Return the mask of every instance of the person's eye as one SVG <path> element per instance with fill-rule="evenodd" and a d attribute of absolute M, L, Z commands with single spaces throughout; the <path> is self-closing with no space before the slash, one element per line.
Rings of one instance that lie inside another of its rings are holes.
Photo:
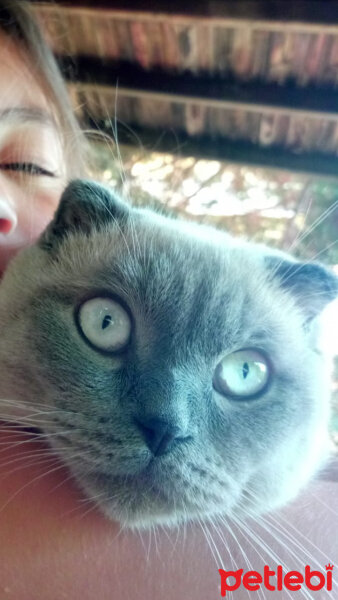
<path fill-rule="evenodd" d="M 120 303 L 110 298 L 104 297 L 96 297 L 84 302 L 77 311 L 76 316 L 77 325 L 81 333 L 84 337 L 94 349 L 108 353 L 121 352 L 128 344 L 130 339 L 131 329 L 131 320 L 126 310 L 122 307 Z"/>
<path fill-rule="evenodd" d="M 30 162 L 12 162 L 8 163 L 0 164 L 0 170 L 20 172 L 24 174 L 35 176 L 42 176 L 55 177 L 55 173 L 44 168 L 34 163 Z"/>
<path fill-rule="evenodd" d="M 243 400 L 257 397 L 263 394 L 269 384 L 272 373 L 272 368 L 270 362 L 267 358 L 261 351 L 254 349 L 243 349 L 226 356 L 220 361 L 215 370 L 213 378 L 213 386 L 215 390 L 224 396 L 236 399 Z"/>

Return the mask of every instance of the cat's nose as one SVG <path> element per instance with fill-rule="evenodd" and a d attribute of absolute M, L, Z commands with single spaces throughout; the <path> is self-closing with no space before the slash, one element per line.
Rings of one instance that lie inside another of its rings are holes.
<path fill-rule="evenodd" d="M 177 425 L 163 419 L 144 417 L 137 417 L 135 420 L 137 425 L 141 432 L 148 447 L 155 456 L 158 456 L 170 451 L 176 444 L 187 439 L 189 436 L 185 435 L 183 430 Z"/>
<path fill-rule="evenodd" d="M 4 200 L 0 199 L 0 234 L 9 234 L 13 232 L 17 224 L 17 217 L 14 211 Z"/>

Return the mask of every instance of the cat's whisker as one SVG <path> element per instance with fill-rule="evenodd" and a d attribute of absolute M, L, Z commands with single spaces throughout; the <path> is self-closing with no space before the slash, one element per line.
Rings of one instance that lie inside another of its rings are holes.
<path fill-rule="evenodd" d="M 55 432 L 40 432 L 36 431 L 32 432 L 22 431 L 17 431 L 18 435 L 20 435 L 20 439 L 22 435 L 26 435 L 27 439 L 16 441 L 11 441 L 14 434 L 13 432 L 10 433 L 7 440 L 0 442 L 0 446 L 4 446 L 4 448 L 0 449 L 0 453 L 5 452 L 10 448 L 12 449 L 26 444 L 31 445 L 29 444 L 35 443 L 39 444 L 51 438 L 58 437 L 61 433 L 62 435 L 75 433 L 73 429 L 69 430 L 62 430 Z M 3 432 L 8 432 L 8 430 L 4 429 Z"/>
<path fill-rule="evenodd" d="M 139 258 L 139 261 L 141 259 L 142 255 L 141 248 L 135 224 L 131 221 L 130 220 L 129 226 L 129 230 L 131 234 L 133 249 L 134 255 Z"/>
<path fill-rule="evenodd" d="M 221 522 L 225 525 L 227 529 L 232 536 L 244 559 L 249 570 L 253 570 L 253 566 L 250 561 L 242 545 L 235 534 L 227 519 L 221 518 Z M 250 546 L 263 561 L 263 557 L 262 556 L 254 545 L 251 541 L 246 535 L 245 537 L 245 532 L 240 528 L 242 534 L 246 541 Z M 262 595 L 264 600 L 265 596 L 263 588 L 261 588 Z M 234 571 L 236 569 L 233 567 Z"/>
<path fill-rule="evenodd" d="M 108 107 L 102 94 L 99 93 L 100 101 L 100 110 L 103 115 L 104 112 L 105 129 L 107 130 L 109 125 L 113 138 L 107 132 L 100 129 L 96 120 L 92 115 L 92 120 L 96 127 L 96 134 L 101 134 L 103 139 L 107 143 L 108 149 L 111 152 L 114 162 L 119 164 L 119 173 L 123 187 L 123 193 L 127 194 L 127 189 L 125 185 L 126 179 L 126 174 L 124 168 L 118 140 L 117 121 L 117 110 L 118 88 L 118 83 L 116 81 L 114 103 L 114 123 L 111 117 L 111 111 Z M 113 143 L 116 149 L 116 157 L 113 148 Z"/>
<path fill-rule="evenodd" d="M 279 544 L 281 548 L 285 549 L 290 556 L 296 561 L 298 565 L 302 566 L 302 561 L 298 553 L 296 554 L 290 542 L 288 545 L 283 541 L 282 533 L 278 527 L 274 526 L 267 520 L 261 517 L 257 517 L 256 522 L 258 523 L 262 530 L 266 532 L 275 541 Z M 298 545 L 298 550 L 301 550 L 301 552 L 304 552 L 304 548 Z M 292 541 L 289 538 L 288 542 Z"/>
<path fill-rule="evenodd" d="M 296 547 L 299 543 L 297 538 L 301 537 L 306 543 L 311 545 L 315 551 L 320 553 L 326 561 L 330 562 L 330 557 L 326 554 L 317 546 L 292 523 L 284 518 L 282 514 L 278 513 L 278 521 L 271 512 L 267 516 L 261 515 L 258 516 L 254 514 L 250 515 L 255 519 L 263 523 L 264 521 L 269 526 L 273 527 L 273 524 L 269 523 L 269 519 L 275 522 L 275 527 L 280 527 L 280 533 L 284 533 L 285 537 L 287 537 L 289 541 L 293 542 Z M 298 547 L 311 558 L 316 561 L 318 566 L 322 566 L 312 553 L 303 546 Z M 324 502 L 322 502 L 326 508 L 336 516 L 338 516 L 337 512 Z M 246 489 L 246 494 L 251 495 L 255 500 L 257 497 L 250 489 Z M 317 500 L 321 503 L 321 499 L 316 497 L 312 490 L 308 490 L 308 493 L 312 495 Z M 292 535 L 287 529 L 287 527 L 291 528 L 295 532 L 296 536 Z M 284 528 L 280 521 L 284 522 L 286 526 Z"/>
<path fill-rule="evenodd" d="M 124 195 L 125 195 L 127 186 L 126 185 L 127 178 L 124 170 L 122 157 L 120 151 L 118 140 L 117 121 L 117 107 L 118 87 L 118 83 L 117 81 L 116 86 L 114 118 L 114 124 L 111 118 L 110 113 L 108 110 L 106 105 L 104 105 L 104 109 L 106 113 L 105 121 L 110 123 L 111 128 L 114 138 L 115 145 L 116 147 L 117 157 L 116 157 L 119 164 L 121 181 L 122 181 Z M 126 248 L 128 253 L 132 256 L 127 240 L 118 222 L 114 217 L 107 207 L 104 205 L 118 229 L 125 243 Z M 111 138 L 106 134 L 102 132 L 105 140 L 107 144 L 112 142 Z M 133 235 L 132 240 L 135 254 L 135 245 Z M 98 198 L 99 202 L 102 199 Z M 103 105 L 100 107 L 103 108 Z"/>
<path fill-rule="evenodd" d="M 47 403 L 47 401 L 43 401 L 39 402 L 35 399 L 30 399 L 29 404 L 25 401 L 17 399 L 5 398 L 0 398 L 0 405 L 6 404 L 27 410 L 27 408 L 31 408 L 33 410 L 37 410 L 40 408 L 43 410 L 49 409 L 54 410 L 57 408 L 55 406 Z M 72 412 L 70 409 L 64 412 Z"/>
<path fill-rule="evenodd" d="M 81 520 L 88 516 L 90 514 L 94 512 L 97 512 L 99 506 L 91 501 L 89 501 L 87 510 L 83 511 L 84 505 L 79 506 L 78 508 L 81 509 L 81 512 L 78 516 L 77 514 L 77 518 Z"/>
<path fill-rule="evenodd" d="M 54 426 L 55 418 L 47 419 L 42 419 L 38 420 L 27 415 L 19 421 L 16 417 L 12 419 L 8 414 L 7 420 L 4 419 L 5 415 L 2 415 L 3 421 L 7 424 L 0 430 L 9 435 L 14 435 L 16 432 L 19 436 L 20 433 L 25 434 L 25 433 L 29 434 L 33 436 L 37 436 L 39 431 L 44 427 L 48 428 Z M 33 429 L 33 433 L 26 430 Z"/>
<path fill-rule="evenodd" d="M 255 521 L 267 534 L 271 536 L 274 541 L 282 548 L 286 551 L 286 555 L 292 557 L 292 570 L 295 566 L 299 566 L 299 568 L 304 568 L 304 564 L 301 558 L 298 553 L 294 552 L 293 548 L 286 544 L 281 538 L 282 537 L 276 535 L 276 529 L 278 532 L 278 528 L 275 528 L 274 534 L 269 528 L 265 526 L 264 522 L 261 517 L 256 516 Z M 279 558 L 273 558 L 276 562 L 282 565 L 284 569 L 290 571 L 291 566 L 286 563 Z M 302 595 L 310 600 L 313 600 L 313 598 L 309 591 L 305 588 L 303 588 L 299 591 L 301 591 Z M 256 529 L 254 534 L 262 543 L 262 538 L 258 534 Z M 247 523 L 243 522 L 243 527 L 248 528 Z M 319 567 L 322 568 L 322 565 L 314 559 Z M 300 549 L 304 552 L 304 548 Z M 269 548 L 266 544 L 266 549 Z"/>
<path fill-rule="evenodd" d="M 336 517 L 338 517 L 338 512 L 336 511 L 321 498 L 316 495 L 312 490 L 310 493 L 312 493 L 311 494 L 315 500 L 324 506 L 326 510 L 327 510 Z"/>
<path fill-rule="evenodd" d="M 32 468 L 39 467 L 52 464 L 59 464 L 60 466 L 60 461 L 57 457 L 53 456 L 46 456 L 44 457 L 40 457 L 34 458 L 30 461 L 23 461 L 22 464 L 17 465 L 16 467 L 1 475 L 0 481 L 2 482 L 9 478 L 13 477 L 17 472 L 22 472 L 26 469 L 30 470 Z M 6 467 L 7 465 L 3 465 Z"/>
<path fill-rule="evenodd" d="M 29 458 L 37 458 L 57 460 L 60 463 L 60 457 L 56 453 L 56 451 L 49 448 L 39 451 L 35 450 L 29 450 L 26 452 L 22 452 L 17 456 L 13 457 L 5 462 L 0 462 L 1 469 L 13 464 L 23 462 L 23 467 L 20 466 L 19 469 L 29 467 L 32 463 L 27 462 Z M 72 458 L 74 459 L 78 456 L 82 457 L 85 453 L 82 451 L 80 452 L 72 452 Z M 18 469 L 14 469 L 7 473 L 6 472 L 6 476 L 12 475 Z M 67 451 L 68 448 L 59 447 L 57 452 Z"/>
<path fill-rule="evenodd" d="M 124 169 L 123 162 L 120 150 L 118 138 L 117 119 L 117 111 L 118 89 L 118 81 L 117 79 L 115 89 L 115 97 L 114 102 L 115 100 L 114 111 L 114 127 L 112 126 L 113 131 L 117 149 L 117 154 L 119 162 L 123 184 L 123 192 L 128 194 L 126 183 L 127 178 Z"/>
<path fill-rule="evenodd" d="M 298 554 L 291 549 L 289 545 L 284 543 L 278 535 L 272 535 L 271 530 L 264 528 L 261 522 L 259 523 L 267 533 L 270 533 L 271 537 L 279 544 L 283 547 L 288 557 L 291 553 L 292 559 L 293 557 L 292 567 L 291 567 L 285 563 L 285 569 L 290 570 L 296 565 L 300 569 L 304 568 L 304 563 L 300 558 Z M 302 595 L 309 600 L 314 600 L 312 594 L 306 588 L 302 587 L 301 592 Z M 322 565 L 318 564 L 319 568 L 322 569 Z"/>
<path fill-rule="evenodd" d="M 173 556 L 176 550 L 176 549 L 181 531 L 181 528 L 183 528 L 183 549 L 185 544 L 186 538 L 186 519 L 184 518 L 182 525 L 180 524 L 177 525 L 177 529 L 176 534 L 175 541 L 172 545 L 172 551 L 171 556 Z M 185 513 L 185 508 L 184 511 Z"/>
<path fill-rule="evenodd" d="M 223 532 L 219 531 L 219 534 L 227 551 L 231 564 L 233 570 L 236 570 L 237 566 L 235 561 L 234 559 L 225 535 Z M 233 538 L 232 532 L 230 530 L 228 519 L 224 516 L 222 515 L 218 515 L 218 519 L 221 524 L 225 529 L 227 533 L 228 531 Z M 238 543 L 237 539 L 233 539 L 237 545 Z"/>
<path fill-rule="evenodd" d="M 64 415 L 66 413 L 67 415 L 67 412 L 62 409 L 58 409 L 54 407 L 52 410 L 52 408 L 45 410 L 39 410 L 35 412 L 33 412 L 27 415 L 23 415 L 20 419 L 25 420 L 36 419 L 36 417 L 44 416 L 48 416 L 56 414 L 56 415 L 60 414 Z M 44 421 L 48 423 L 48 420 Z"/>
<path fill-rule="evenodd" d="M 142 545 L 144 551 L 144 555 L 146 558 L 147 563 L 148 561 L 148 550 L 146 546 L 143 538 L 143 534 L 149 532 L 143 532 L 145 531 L 138 528 L 135 528 L 135 532 L 138 536 Z"/>
<path fill-rule="evenodd" d="M 77 502 L 77 506 L 70 509 L 63 513 L 63 517 L 64 516 L 68 517 L 72 515 L 76 515 L 76 513 L 80 513 L 79 518 L 81 518 L 89 512 L 94 507 L 97 511 L 97 504 L 94 503 L 94 500 L 98 500 L 100 497 L 104 497 L 106 495 L 102 492 L 101 494 L 97 494 L 94 499 L 90 496 L 84 497 L 79 498 Z M 72 473 L 59 483 L 53 488 L 53 491 L 63 485 L 68 481 L 73 479 Z M 83 512 L 83 510 L 87 505 L 90 510 Z"/>
<path fill-rule="evenodd" d="M 267 556 L 271 558 L 278 566 L 278 564 L 282 565 L 285 570 L 290 570 L 289 566 L 282 560 L 270 546 L 268 546 L 264 539 L 258 534 L 257 529 L 253 532 L 248 522 L 233 517 L 233 521 L 237 524 L 246 540 L 249 541 L 250 538 L 254 544 L 259 546 Z M 266 561 L 256 548 L 256 551 L 262 560 L 264 565 Z M 305 594 L 306 597 L 311 598 L 307 591 L 302 589 L 301 592 Z M 286 592 L 290 600 L 292 600 L 292 596 L 286 588 Z"/>
<path fill-rule="evenodd" d="M 99 136 L 106 144 L 108 149 L 111 153 L 114 162 L 119 162 L 120 170 L 119 174 L 123 184 L 125 177 L 122 160 L 118 145 L 117 136 L 111 119 L 110 112 L 107 107 L 103 100 L 101 100 L 100 105 L 100 110 L 103 109 L 106 114 L 105 121 L 110 124 L 111 130 L 113 135 L 113 139 L 107 132 L 100 129 L 99 124 L 94 116 L 95 115 L 91 115 L 91 119 L 95 126 L 96 130 L 86 130 L 91 135 Z M 116 156 L 115 156 L 113 148 L 114 143 L 116 150 Z"/>
<path fill-rule="evenodd" d="M 131 251 L 126 237 L 120 225 L 117 220 L 112 213 L 108 208 L 103 202 L 101 198 L 99 198 L 100 201 L 103 205 L 106 211 L 107 211 L 115 225 L 125 245 L 125 246 L 130 258 L 132 259 L 133 255 Z"/>
<path fill-rule="evenodd" d="M 277 519 L 273 519 L 273 515 L 268 515 L 268 517 L 260 516 L 258 521 L 261 523 L 265 523 L 267 527 L 271 528 L 284 537 L 288 546 L 290 545 L 302 553 L 306 557 L 312 561 L 312 564 L 316 564 L 320 568 L 322 568 L 322 565 L 313 553 L 312 553 L 303 545 L 280 524 Z M 270 522 L 273 521 L 274 523 Z"/>
<path fill-rule="evenodd" d="M 147 152 L 141 139 L 137 133 L 128 123 L 123 120 L 119 118 L 116 118 L 117 122 L 121 124 L 128 132 L 132 134 L 137 143 L 138 144 L 133 144 L 134 147 L 138 146 L 138 150 L 140 158 L 145 157 L 146 153 Z"/>
<path fill-rule="evenodd" d="M 149 528 L 145 530 L 144 528 L 138 527 L 137 526 L 133 528 L 133 532 L 137 534 L 139 538 L 144 552 L 144 556 L 146 560 L 147 563 L 149 563 L 150 551 L 150 542 L 149 542 L 151 534 L 151 529 Z M 124 532 L 126 528 L 125 525 L 120 525 Z M 148 539 L 148 543 L 146 543 L 147 537 Z"/>
<path fill-rule="evenodd" d="M 310 226 L 304 230 L 300 236 L 297 236 L 296 240 L 292 243 L 288 249 L 288 252 L 291 252 L 302 242 L 324 221 L 333 213 L 338 209 L 338 199 L 330 206 L 318 216 Z"/>
<path fill-rule="evenodd" d="M 48 456 L 48 457 L 53 455 L 49 448 L 41 450 L 30 449 L 24 452 L 20 451 L 6 460 L 5 458 L 0 463 L 2 468 L 6 467 L 7 465 L 12 464 L 16 462 L 23 461 L 32 457 Z M 55 453 L 54 456 L 55 458 Z"/>
<path fill-rule="evenodd" d="M 101 498 L 105 498 L 106 497 L 106 493 L 105 492 L 101 492 L 97 494 L 92 494 L 88 495 L 88 493 L 85 498 L 81 499 L 80 502 L 81 504 L 85 504 L 89 502 L 91 502 L 91 503 Z M 113 497 L 113 496 L 109 498 L 112 499 Z"/>
<path fill-rule="evenodd" d="M 214 560 L 217 567 L 218 567 L 218 560 L 214 550 L 213 546 L 210 541 L 209 537 L 204 527 L 202 519 L 199 517 L 197 517 L 197 521 L 203 533 L 208 545 L 212 556 Z"/>
<path fill-rule="evenodd" d="M 304 230 L 300 236 L 296 238 L 297 242 L 297 245 L 304 241 L 310 234 L 312 234 L 316 227 L 320 226 L 325 219 L 329 218 L 331 214 L 338 210 L 338 201 L 335 201 L 334 204 L 329 207 L 316 219 L 308 229 Z M 277 273 L 280 267 L 285 259 L 284 256 L 281 256 L 279 261 L 276 261 L 276 264 L 270 274 L 272 280 Z M 319 252 L 308 261 L 309 262 L 313 261 L 332 247 L 333 247 L 338 240 L 334 240 L 333 242 Z M 294 250 L 296 247 L 295 241 L 290 247 L 288 251 Z"/>
<path fill-rule="evenodd" d="M 155 524 L 154 523 L 153 528 L 154 535 L 155 551 L 157 556 L 159 557 L 160 555 L 158 543 L 157 536 L 157 525 Z"/>
<path fill-rule="evenodd" d="M 203 522 L 200 518 L 199 523 L 207 541 L 213 557 L 218 568 L 222 567 L 223 569 L 223 561 L 217 546 L 213 537 L 209 529 L 208 530 L 208 525 L 206 521 Z"/>
<path fill-rule="evenodd" d="M 291 522 L 290 521 L 285 519 L 280 513 L 278 516 L 278 522 L 280 525 L 280 521 L 284 521 L 286 527 L 290 527 L 295 533 L 298 537 L 302 538 L 306 543 L 313 547 L 313 549 L 320 553 L 325 561 L 330 562 L 330 561 L 332 557 L 329 557 L 323 550 L 313 543 L 311 539 L 307 536 L 298 528 Z M 272 515 L 271 514 L 268 516 L 274 520 Z M 297 537 L 295 537 L 295 540 L 297 540 Z"/>
<path fill-rule="evenodd" d="M 209 531 L 206 528 L 206 531 L 202 528 L 202 530 L 204 534 L 210 550 L 218 568 L 220 569 L 220 568 L 224 569 L 224 564 L 217 547 Z M 232 591 L 227 592 L 230 600 L 233 596 L 233 595 Z M 202 522 L 203 521 L 199 519 L 200 526 L 202 527 Z M 205 524 L 206 526 L 206 521 Z"/>
<path fill-rule="evenodd" d="M 283 278 L 282 276 L 281 280 L 285 285 L 289 280 L 290 278 L 295 276 L 298 272 L 302 270 L 304 266 L 305 265 L 309 264 L 318 258 L 321 254 L 325 253 L 329 249 L 337 244 L 338 244 L 338 239 L 332 242 L 320 251 L 314 256 L 310 259 L 302 262 L 303 263 L 300 263 L 298 268 L 294 269 L 294 264 L 284 273 L 283 274 Z M 314 292 L 313 294 L 311 292 L 311 297 L 314 295 L 318 294 L 318 292 Z M 322 293 L 323 297 L 325 294 L 323 291 Z M 292 273 L 289 276 L 288 273 Z"/>
<path fill-rule="evenodd" d="M 165 536 L 168 541 L 171 545 L 171 552 L 170 556 L 172 557 L 174 554 L 177 542 L 180 532 L 180 527 L 178 524 L 176 527 L 176 533 L 175 544 L 173 541 L 172 537 L 170 536 L 166 526 L 162 524 L 159 525 L 160 531 L 162 536 Z"/>
<path fill-rule="evenodd" d="M 34 450 L 30 450 L 25 452 L 20 452 L 19 455 L 15 456 L 11 458 L 6 461 L 1 461 L 0 465 L 2 469 L 11 464 L 24 461 L 32 457 L 48 456 L 49 458 L 52 454 L 52 453 L 49 449 L 45 449 L 45 450 L 38 451 Z"/>
<path fill-rule="evenodd" d="M 293 249 L 297 247 L 298 241 L 300 236 L 304 232 L 307 227 L 307 223 L 310 213 L 311 208 L 313 204 L 313 198 L 314 197 L 310 196 L 309 200 L 308 200 L 303 219 L 303 227 L 298 229 L 299 230 L 289 246 L 288 246 L 286 250 L 291 253 Z M 309 183 L 302 191 L 300 201 L 301 199 L 301 202 L 304 197 L 304 192 L 308 191 Z M 296 210 L 296 214 L 301 211 L 299 209 L 299 202 Z"/>
<path fill-rule="evenodd" d="M 184 511 L 183 530 L 183 549 L 185 545 L 186 544 L 187 532 L 188 514 L 188 512 L 185 506 L 184 507 Z"/>
<path fill-rule="evenodd" d="M 73 482 L 75 481 L 74 476 L 70 471 L 67 477 L 66 475 L 59 483 L 58 483 L 50 488 L 50 494 L 54 494 L 56 490 L 57 490 L 64 485 L 69 482 Z M 68 467 L 67 470 L 69 471 Z M 82 452 L 81 455 L 82 457 Z"/>

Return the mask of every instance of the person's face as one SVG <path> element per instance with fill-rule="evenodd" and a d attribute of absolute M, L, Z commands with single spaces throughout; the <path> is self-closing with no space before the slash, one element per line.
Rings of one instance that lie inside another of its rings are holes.
<path fill-rule="evenodd" d="M 50 220 L 55 210 L 65 182 L 64 164 L 59 136 L 49 105 L 40 86 L 29 67 L 18 50 L 16 43 L 0 31 L 0 273 L 4 270 L 9 260 L 19 249 L 35 240 Z"/>

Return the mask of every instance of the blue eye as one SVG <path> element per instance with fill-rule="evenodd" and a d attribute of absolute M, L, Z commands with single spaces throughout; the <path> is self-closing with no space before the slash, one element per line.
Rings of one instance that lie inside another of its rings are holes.
<path fill-rule="evenodd" d="M 7 163 L 0 165 L 0 170 L 11 171 L 16 171 L 20 172 L 34 176 L 45 176 L 54 177 L 55 175 L 54 173 L 45 169 L 34 163 L 26 162 L 13 162 L 11 163 Z"/>
<path fill-rule="evenodd" d="M 213 380 L 213 386 L 220 394 L 234 398 L 243 399 L 259 396 L 265 391 L 270 380 L 271 370 L 269 362 L 265 356 L 257 350 L 253 349 L 244 349 L 226 356 L 220 361 L 215 370 Z"/>

